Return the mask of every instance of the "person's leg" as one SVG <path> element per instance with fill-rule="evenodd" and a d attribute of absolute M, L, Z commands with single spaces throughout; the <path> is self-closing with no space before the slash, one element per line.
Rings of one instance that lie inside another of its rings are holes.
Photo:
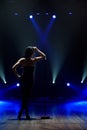
<path fill-rule="evenodd" d="M 26 119 L 30 119 L 28 108 L 28 103 L 29 93 L 27 91 L 26 95 L 25 106 L 26 118 Z"/>
<path fill-rule="evenodd" d="M 18 119 L 21 119 L 22 114 L 25 108 L 25 102 L 26 98 L 25 100 L 26 95 L 25 97 L 26 94 L 22 83 L 21 88 L 21 97 L 22 95 L 21 100 L 21 107 L 18 114 Z"/>
<path fill-rule="evenodd" d="M 29 113 L 28 110 L 28 101 L 29 95 L 28 90 L 27 92 L 22 94 L 22 103 L 21 108 L 18 114 L 18 119 L 21 119 L 21 116 L 24 110 L 25 110 L 26 118 L 26 119 L 30 119 Z"/>
<path fill-rule="evenodd" d="M 23 110 L 22 107 L 18 114 L 18 119 L 20 120 L 21 119 L 21 115 L 22 115 Z"/>
<path fill-rule="evenodd" d="M 24 97 L 22 97 L 22 100 L 21 100 L 21 107 L 18 114 L 18 119 L 21 119 L 22 114 L 25 108 L 25 100 L 24 100 Z M 22 95 L 23 96 L 23 95 Z"/>

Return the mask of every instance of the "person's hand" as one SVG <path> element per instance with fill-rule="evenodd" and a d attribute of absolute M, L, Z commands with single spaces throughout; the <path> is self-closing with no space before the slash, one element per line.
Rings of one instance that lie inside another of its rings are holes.
<path fill-rule="evenodd" d="M 46 61 L 47 59 L 46 54 L 44 58 Z"/>
<path fill-rule="evenodd" d="M 21 78 L 21 75 L 17 74 L 17 78 Z"/>
<path fill-rule="evenodd" d="M 46 56 L 45 59 L 46 60 L 47 60 Z"/>
<path fill-rule="evenodd" d="M 36 52 L 37 48 L 37 47 L 33 47 L 33 48 Z"/>

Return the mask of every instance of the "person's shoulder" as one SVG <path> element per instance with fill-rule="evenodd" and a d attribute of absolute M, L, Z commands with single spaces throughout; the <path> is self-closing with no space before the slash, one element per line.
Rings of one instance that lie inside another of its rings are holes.
<path fill-rule="evenodd" d="M 26 61 L 25 60 L 25 58 L 21 58 L 17 61 L 22 62 Z"/>
<path fill-rule="evenodd" d="M 21 58 L 19 59 L 23 61 L 26 59 L 23 57 Z"/>

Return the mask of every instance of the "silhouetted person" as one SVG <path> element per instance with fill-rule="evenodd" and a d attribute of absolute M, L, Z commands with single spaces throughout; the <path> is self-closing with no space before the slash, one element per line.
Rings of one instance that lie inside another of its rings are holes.
<path fill-rule="evenodd" d="M 18 119 L 21 119 L 21 116 L 24 110 L 25 110 L 26 114 L 26 119 L 30 119 L 30 117 L 28 111 L 28 99 L 30 95 L 33 84 L 33 76 L 35 63 L 42 59 L 45 59 L 46 61 L 46 55 L 36 47 L 32 47 L 28 46 L 25 51 L 25 55 L 24 57 L 19 59 L 13 66 L 12 68 L 16 76 L 20 79 L 20 83 L 22 95 L 22 104 L 20 110 L 18 114 Z M 19 74 L 17 70 L 20 66 L 21 68 L 22 66 L 23 70 L 22 74 Z M 39 56 L 35 57 L 34 58 L 34 53 L 37 52 L 39 53 Z"/>

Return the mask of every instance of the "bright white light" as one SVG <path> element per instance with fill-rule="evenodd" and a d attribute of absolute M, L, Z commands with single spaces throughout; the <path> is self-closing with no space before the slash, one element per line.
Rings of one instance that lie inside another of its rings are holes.
<path fill-rule="evenodd" d="M 3 63 L 0 61 L 0 77 L 5 84 L 6 84 L 6 80 L 5 75 Z"/>
<path fill-rule="evenodd" d="M 55 84 L 55 80 L 53 80 L 52 83 Z"/>
<path fill-rule="evenodd" d="M 67 86 L 70 86 L 70 83 L 67 83 Z"/>
<path fill-rule="evenodd" d="M 30 15 L 29 18 L 32 19 L 33 17 L 33 15 Z"/>
<path fill-rule="evenodd" d="M 87 70 L 84 70 L 84 72 L 82 78 L 81 83 L 85 83 L 84 82 L 87 76 Z"/>
<path fill-rule="evenodd" d="M 15 85 L 18 87 L 21 85 L 18 83 Z"/>
<path fill-rule="evenodd" d="M 5 84 L 8 82 L 4 81 Z"/>
<path fill-rule="evenodd" d="M 53 15 L 52 18 L 55 19 L 56 17 L 56 15 Z"/>
<path fill-rule="evenodd" d="M 80 82 L 83 83 L 83 80 Z"/>

